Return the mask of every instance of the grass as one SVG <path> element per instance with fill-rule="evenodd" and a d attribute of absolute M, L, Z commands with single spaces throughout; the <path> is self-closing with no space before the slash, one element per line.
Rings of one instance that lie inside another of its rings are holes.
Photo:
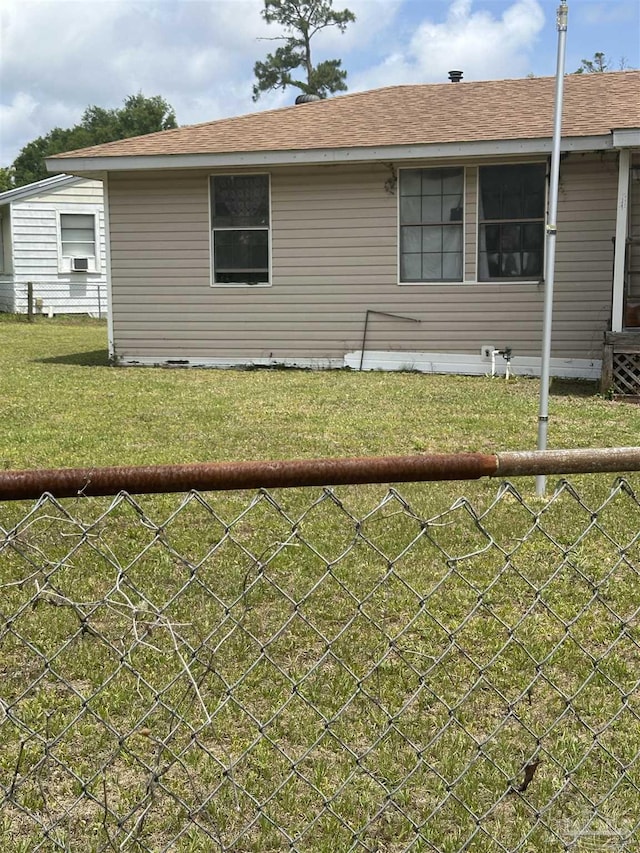
<path fill-rule="evenodd" d="M 0 784 L 7 795 L 0 811 L 0 848 L 9 851 L 35 850 L 324 851 L 592 850 L 594 842 L 637 846 L 639 680 L 640 512 L 636 475 L 612 492 L 612 476 L 579 476 L 547 502 L 535 499 L 529 477 L 517 482 L 517 490 L 490 482 L 361 487 L 279 491 L 266 495 L 159 496 L 4 504 L 0 523 L 10 536 L 0 543 Z M 348 372 L 115 369 L 107 366 L 104 323 L 73 320 L 27 323 L 0 317 L 3 430 L 0 465 L 15 468 L 418 453 L 432 451 L 528 449 L 535 446 L 538 385 L 536 381 Z M 550 436 L 551 447 L 635 445 L 640 431 L 640 408 L 600 398 L 589 383 L 553 383 Z M 522 793 L 525 765 L 543 759 Z"/>

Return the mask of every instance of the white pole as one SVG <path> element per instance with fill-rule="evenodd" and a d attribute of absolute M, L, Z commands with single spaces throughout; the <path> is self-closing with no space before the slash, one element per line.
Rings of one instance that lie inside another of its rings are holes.
<path fill-rule="evenodd" d="M 547 443 L 551 340 L 553 305 L 556 235 L 561 137 L 561 129 L 568 8 L 566 0 L 562 0 L 557 12 L 558 43 L 555 94 L 555 102 L 548 218 L 546 229 L 546 251 L 543 338 L 542 348 L 537 450 L 541 451 L 546 449 Z M 543 474 L 536 478 L 536 493 L 540 496 L 545 494 L 546 478 Z"/>
<path fill-rule="evenodd" d="M 611 332 L 621 332 L 623 328 L 624 296 L 624 274 L 628 225 L 630 161 L 630 149 L 621 149 L 619 155 L 619 169 L 615 241 Z"/>

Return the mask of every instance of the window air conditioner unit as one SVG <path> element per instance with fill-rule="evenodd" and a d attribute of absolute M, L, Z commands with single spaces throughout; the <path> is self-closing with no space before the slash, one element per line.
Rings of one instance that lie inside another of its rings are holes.
<path fill-rule="evenodd" d="M 89 269 L 89 258 L 83 257 L 72 257 L 71 260 L 71 271 L 80 271 L 87 272 Z"/>

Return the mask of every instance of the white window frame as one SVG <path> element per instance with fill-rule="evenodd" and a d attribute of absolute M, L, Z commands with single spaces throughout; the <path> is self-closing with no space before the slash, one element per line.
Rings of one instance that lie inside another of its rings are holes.
<path fill-rule="evenodd" d="M 478 163 L 476 170 L 476 209 L 475 232 L 475 278 L 477 283 L 483 286 L 522 285 L 534 285 L 539 286 L 544 283 L 545 278 L 547 245 L 546 234 L 546 227 L 548 220 L 548 209 L 549 175 L 550 163 L 548 158 L 542 159 L 515 161 L 495 161 Z M 480 171 L 484 167 L 524 166 L 528 165 L 545 166 L 544 189 L 543 240 L 542 247 L 542 266 L 540 278 L 521 278 L 513 277 L 480 279 L 480 194 L 481 190 Z"/>
<path fill-rule="evenodd" d="M 458 286 L 465 283 L 466 239 L 467 226 L 466 221 L 467 169 L 466 165 L 436 164 L 419 164 L 397 168 L 397 187 L 396 194 L 397 210 L 396 215 L 397 253 L 397 281 L 400 286 L 406 287 Z M 462 247 L 461 251 L 462 261 L 462 270 L 460 279 L 453 280 L 449 279 L 422 281 L 403 281 L 401 273 L 401 231 L 402 227 L 400 209 L 401 195 L 400 188 L 402 171 L 414 171 L 441 170 L 443 169 L 461 169 L 463 174 L 462 205 L 462 218 L 460 222 L 462 229 Z"/>
<path fill-rule="evenodd" d="M 71 215 L 92 216 L 94 223 L 94 258 L 88 257 L 88 271 L 82 271 L 83 274 L 101 273 L 101 245 L 99 225 L 99 210 L 94 207 L 90 209 L 80 209 L 76 206 L 72 208 L 61 207 L 56 210 L 57 242 L 58 258 L 58 271 L 62 273 L 67 273 L 73 275 L 78 275 L 82 273 L 72 271 L 72 256 L 63 254 L 62 228 L 61 215 Z"/>
<path fill-rule="evenodd" d="M 216 288 L 244 288 L 251 289 L 272 287 L 273 283 L 272 242 L 272 206 L 271 173 L 263 171 L 226 171 L 212 173 L 207 176 L 207 183 L 209 218 L 210 268 L 210 286 Z M 269 220 L 267 226 L 235 226 L 213 229 L 212 190 L 213 179 L 220 177 L 244 177 L 246 176 L 260 176 L 267 177 L 268 187 L 268 216 Z M 214 235 L 214 231 L 243 230 L 267 231 L 268 261 L 268 281 L 255 283 L 245 282 L 215 282 Z"/>

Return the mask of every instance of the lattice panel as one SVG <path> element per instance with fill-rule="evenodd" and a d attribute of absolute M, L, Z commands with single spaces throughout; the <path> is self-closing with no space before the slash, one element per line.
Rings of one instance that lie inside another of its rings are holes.
<path fill-rule="evenodd" d="M 623 395 L 640 396 L 640 354 L 620 353 L 614 353 L 613 360 L 613 385 L 614 393 Z"/>

